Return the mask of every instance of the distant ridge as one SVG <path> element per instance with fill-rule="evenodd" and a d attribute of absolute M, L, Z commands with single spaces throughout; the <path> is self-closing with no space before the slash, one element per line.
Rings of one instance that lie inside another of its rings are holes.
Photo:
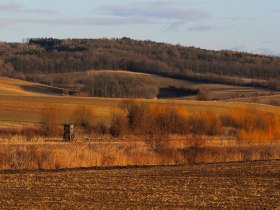
<path fill-rule="evenodd" d="M 252 54 L 249 53 L 226 50 L 217 51 L 156 42 L 147 40 L 141 41 L 124 37 L 120 39 L 63 39 L 44 38 L 28 39 L 28 43 L 0 43 L 0 75 L 18 78 L 22 78 L 31 81 L 41 82 L 34 77 L 39 74 L 47 74 L 73 72 L 84 72 L 88 70 L 121 70 L 145 73 L 180 79 L 185 79 L 202 82 L 209 82 L 238 85 L 243 84 L 243 79 L 250 79 L 255 81 L 245 85 L 276 89 L 280 88 L 277 81 L 280 76 L 280 57 Z M 259 80 L 267 81 L 260 83 Z"/>

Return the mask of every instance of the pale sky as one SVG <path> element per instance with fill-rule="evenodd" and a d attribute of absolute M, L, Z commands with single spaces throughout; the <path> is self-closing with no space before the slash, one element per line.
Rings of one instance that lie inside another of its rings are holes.
<path fill-rule="evenodd" d="M 270 54 L 280 54 L 280 0 L 141 0 L 29 0 L 0 0 L 0 41 L 21 42 L 23 38 L 51 37 L 56 38 L 115 38 L 128 37 L 141 40 L 150 40 L 217 50 L 224 49 Z"/>

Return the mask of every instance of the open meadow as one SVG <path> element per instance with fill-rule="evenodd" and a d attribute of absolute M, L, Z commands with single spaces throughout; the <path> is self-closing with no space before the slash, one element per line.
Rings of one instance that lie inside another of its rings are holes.
<path fill-rule="evenodd" d="M 94 110 L 97 119 L 109 122 L 110 115 L 114 110 L 119 109 L 119 106 L 123 99 L 96 98 L 90 97 L 80 97 L 64 96 L 65 90 L 45 85 L 18 80 L 0 77 L 0 124 L 9 124 L 39 123 L 41 120 L 41 111 L 51 105 L 61 112 L 61 122 L 67 123 L 69 113 L 78 106 L 85 105 Z M 247 107 L 274 112 L 279 112 L 280 109 L 274 106 L 266 106 L 252 102 L 262 101 L 266 104 L 273 102 L 272 97 L 274 98 L 274 103 L 277 103 L 277 92 L 273 93 L 259 88 L 254 88 L 234 86 L 218 84 L 212 84 L 198 83 L 162 77 L 148 74 L 119 71 L 102 71 L 102 74 L 124 74 L 141 75 L 157 82 L 159 87 L 166 87 L 175 86 L 179 88 L 207 89 L 212 98 L 220 99 L 217 101 L 207 101 L 181 100 L 182 99 L 196 99 L 192 96 L 175 99 L 162 99 L 158 100 L 150 99 L 138 99 L 138 101 L 148 104 L 154 103 L 186 107 L 190 112 L 209 109 L 219 112 L 225 112 L 232 108 L 245 108 Z M 58 74 L 52 77 L 72 77 L 78 79 L 85 75 L 81 73 L 68 73 L 71 75 L 65 74 Z M 86 74 L 99 74 L 99 72 L 94 72 L 90 71 Z M 225 99 L 229 100 L 228 102 L 220 101 Z"/>
<path fill-rule="evenodd" d="M 53 87 L 44 86 L 44 93 L 39 89 L 32 89 L 39 84 L 26 82 L 20 80 L 6 79 L 2 78 L 2 88 L 14 92 L 14 94 L 0 94 L 0 139 L 2 159 L 0 163 L 0 169 L 51 169 L 99 166 L 154 165 L 225 162 L 250 160 L 279 159 L 280 155 L 279 140 L 279 133 L 276 128 L 279 123 L 280 108 L 275 106 L 244 102 L 203 101 L 159 99 L 139 99 L 135 100 L 69 96 L 53 95 Z M 75 142 L 63 142 L 63 124 L 73 123 L 76 125 Z"/>

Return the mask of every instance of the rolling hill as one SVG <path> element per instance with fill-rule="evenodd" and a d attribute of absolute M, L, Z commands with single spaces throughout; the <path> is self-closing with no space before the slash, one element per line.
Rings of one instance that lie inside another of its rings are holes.
<path fill-rule="evenodd" d="M 0 124 L 14 124 L 37 123 L 41 123 L 41 115 L 43 110 L 48 107 L 53 107 L 60 112 L 60 122 L 65 123 L 69 121 L 69 116 L 73 111 L 81 106 L 89 106 L 95 113 L 97 121 L 103 121 L 109 123 L 112 112 L 118 109 L 123 100 L 128 100 L 126 99 L 103 98 L 89 97 L 67 96 L 60 96 L 61 89 L 51 87 L 23 81 L 4 78 L 0 78 L 0 90 L 2 94 L 0 94 Z M 273 106 L 244 102 L 207 101 L 205 101 L 166 99 L 137 99 L 141 102 L 146 103 L 158 103 L 168 105 L 173 105 L 185 107 L 190 112 L 206 110 L 210 109 L 219 112 L 226 112 L 233 108 L 241 108 L 247 107 L 279 113 L 280 108 Z M 172 79 L 159 77 L 151 75 L 145 75 L 148 77 L 152 77 L 160 82 L 173 84 L 179 82 Z M 226 95 L 226 88 L 233 88 L 231 87 L 213 85 L 213 93 L 216 91 L 217 96 L 221 92 Z M 193 85 L 193 84 L 182 81 L 182 85 Z M 22 88 L 23 86 L 29 88 Z"/>
<path fill-rule="evenodd" d="M 34 83 L 21 80 L 8 78 L 4 77 L 0 77 L 0 95 L 12 95 L 21 96 L 50 95 L 59 95 L 63 94 L 63 89 L 53 87 L 37 83 Z"/>
<path fill-rule="evenodd" d="M 39 81 L 36 79 L 38 74 L 46 74 L 51 75 L 55 73 L 80 72 L 84 72 L 90 70 L 107 70 L 107 69 L 146 73 L 179 79 L 185 79 L 198 82 L 214 83 L 268 88 L 272 90 L 276 90 L 280 89 L 280 84 L 278 80 L 280 76 L 280 58 L 276 56 L 268 56 L 224 50 L 220 51 L 208 50 L 198 48 L 154 42 L 145 40 L 143 41 L 134 40 L 125 37 L 120 39 L 68 39 L 62 40 L 49 38 L 41 39 L 29 39 L 29 43 L 0 43 L 0 75 L 11 77 L 22 78 L 31 81 Z M 58 80 L 52 85 L 56 86 L 60 84 Z"/>
<path fill-rule="evenodd" d="M 108 122 L 112 111 L 117 108 L 123 99 L 115 98 L 136 98 L 145 103 L 152 103 L 175 104 L 188 108 L 191 112 L 203 109 L 213 109 L 223 112 L 233 107 L 248 106 L 248 102 L 257 102 L 278 105 L 279 87 L 278 81 L 280 65 L 280 57 L 257 55 L 231 51 L 214 51 L 156 42 L 133 40 L 125 37 L 121 39 L 73 39 L 61 40 L 49 38 L 45 39 L 30 39 L 28 43 L 1 43 L 0 60 L 0 74 L 9 77 L 20 78 L 24 80 L 9 79 L 5 77 L 0 77 L 0 122 L 40 122 L 41 111 L 48 106 L 55 106 L 62 114 L 61 121 L 67 122 L 67 114 L 80 105 L 90 106 L 96 113 L 98 119 Z M 193 101 L 201 91 L 207 91 L 209 102 Z M 277 107 L 254 104 L 258 108 L 278 111 Z"/>
<path fill-rule="evenodd" d="M 73 72 L 52 74 L 51 77 L 52 83 L 58 83 L 54 81 L 59 81 L 60 87 L 75 90 L 75 92 L 86 92 L 83 84 L 87 83 L 86 79 L 93 78 L 94 81 L 102 79 L 104 81 L 98 82 L 99 88 L 106 89 L 106 86 L 112 86 L 116 88 L 115 80 L 110 82 L 106 83 L 107 78 L 117 78 L 121 76 L 118 87 L 123 83 L 127 82 L 127 78 L 140 80 L 138 81 L 141 86 L 141 91 L 145 91 L 144 82 L 149 80 L 149 85 L 152 85 L 156 90 L 151 93 L 147 94 L 148 98 L 171 99 L 195 99 L 199 91 L 207 90 L 209 93 L 209 100 L 229 100 L 242 99 L 248 102 L 252 101 L 255 97 L 272 96 L 279 93 L 278 92 L 259 87 L 253 87 L 238 85 L 231 85 L 215 83 L 193 81 L 184 79 L 172 78 L 158 75 L 120 70 L 103 70 L 101 71 L 93 70 L 82 72 Z M 50 74 L 41 74 L 36 77 L 36 80 L 46 84 L 50 83 Z M 91 96 L 104 97 L 101 93 L 97 93 L 97 95 L 93 95 Z M 134 89 L 137 87 L 133 86 L 128 88 Z M 139 98 L 146 98 L 145 95 Z M 95 86 L 93 82 L 91 86 Z"/>

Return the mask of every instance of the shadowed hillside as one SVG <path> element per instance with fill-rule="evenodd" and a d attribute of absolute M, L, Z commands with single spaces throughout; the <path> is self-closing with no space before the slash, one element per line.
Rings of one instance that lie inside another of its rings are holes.
<path fill-rule="evenodd" d="M 261 96 L 273 95 L 279 92 L 275 91 L 271 92 L 272 91 L 262 88 L 233 85 L 209 83 L 200 82 L 173 78 L 150 74 L 116 70 L 89 70 L 91 71 L 79 72 L 57 73 L 49 75 L 50 74 L 39 74 L 33 76 L 34 80 L 47 85 L 54 85 L 58 87 L 68 89 L 73 91 L 80 95 L 85 96 L 105 97 L 114 98 L 169 98 L 192 99 L 196 99 L 200 92 L 207 90 L 208 94 L 208 100 L 220 100 Z"/>
<path fill-rule="evenodd" d="M 62 89 L 48 86 L 37 83 L 33 83 L 24 81 L 23 80 L 11 79 L 3 77 L 0 77 L 0 95 L 24 95 L 28 96 L 37 95 L 60 95 L 66 92 Z"/>

